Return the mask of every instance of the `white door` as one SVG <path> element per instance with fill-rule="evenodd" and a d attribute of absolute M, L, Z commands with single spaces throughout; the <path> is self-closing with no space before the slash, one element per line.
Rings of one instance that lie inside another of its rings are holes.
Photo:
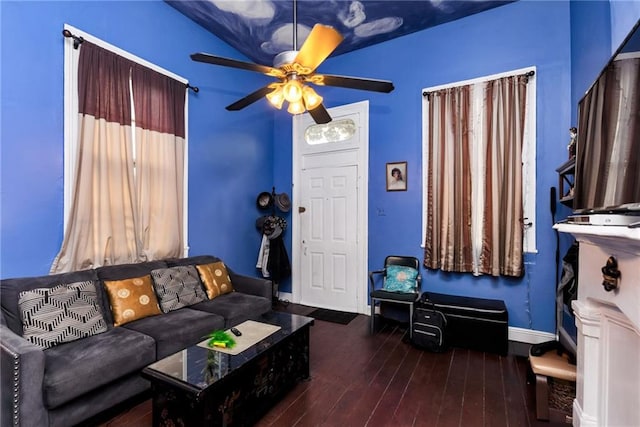
<path fill-rule="evenodd" d="M 333 119 L 331 123 L 317 127 L 308 115 L 294 117 L 294 166 L 293 170 L 294 194 L 294 215 L 292 219 L 293 239 L 292 249 L 293 269 L 292 300 L 301 304 L 343 311 L 367 313 L 367 230 L 368 106 L 366 102 L 328 109 Z M 341 140 L 325 143 L 309 143 L 308 135 L 310 131 L 316 136 L 312 142 L 318 142 L 318 136 L 342 134 Z"/>
<path fill-rule="evenodd" d="M 357 258 L 356 248 L 357 176 L 357 165 L 348 165 L 343 167 L 330 167 L 314 168 L 303 170 L 301 176 L 301 206 L 305 209 L 300 214 L 301 240 L 301 304 L 352 312 L 357 312 L 356 277 L 355 263 Z"/>

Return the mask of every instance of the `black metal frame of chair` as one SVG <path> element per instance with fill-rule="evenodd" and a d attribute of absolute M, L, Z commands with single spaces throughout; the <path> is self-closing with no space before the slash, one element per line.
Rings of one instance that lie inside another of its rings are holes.
<path fill-rule="evenodd" d="M 385 257 L 384 269 L 369 272 L 370 287 L 371 309 L 370 330 L 371 334 L 375 333 L 375 309 L 376 303 L 385 302 L 409 305 L 409 330 L 410 338 L 412 335 L 412 329 L 414 303 L 419 299 L 421 288 L 421 276 L 419 273 L 419 260 L 414 257 L 393 255 Z M 386 291 L 382 289 L 375 290 L 376 279 L 382 274 L 383 282 L 386 278 L 387 266 L 396 265 L 415 268 L 418 272 L 416 280 L 415 293 L 403 293 Z"/>

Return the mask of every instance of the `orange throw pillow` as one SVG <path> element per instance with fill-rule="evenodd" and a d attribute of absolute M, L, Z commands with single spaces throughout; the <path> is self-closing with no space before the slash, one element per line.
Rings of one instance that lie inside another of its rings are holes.
<path fill-rule="evenodd" d="M 214 263 L 198 265 L 196 267 L 204 284 L 209 299 L 213 299 L 218 296 L 224 294 L 234 291 L 228 272 L 224 263 L 220 261 Z"/>
<path fill-rule="evenodd" d="M 114 326 L 119 326 L 146 317 L 161 314 L 157 298 L 154 292 L 150 275 L 140 277 L 114 281 L 106 281 L 104 282 L 109 298 L 114 320 Z"/>

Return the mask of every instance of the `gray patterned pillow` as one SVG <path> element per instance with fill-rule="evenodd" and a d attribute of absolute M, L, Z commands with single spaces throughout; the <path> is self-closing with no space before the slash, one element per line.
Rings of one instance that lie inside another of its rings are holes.
<path fill-rule="evenodd" d="M 161 309 L 165 313 L 198 303 L 207 300 L 207 297 L 200 282 L 198 273 L 194 266 L 179 266 L 153 270 L 151 273 Z"/>
<path fill-rule="evenodd" d="M 95 283 L 91 280 L 69 284 L 63 284 L 50 288 L 39 288 L 21 292 L 19 296 L 19 306 L 23 329 L 23 336 L 32 343 L 41 348 L 46 349 L 59 344 L 98 334 L 108 329 L 98 305 Z"/>

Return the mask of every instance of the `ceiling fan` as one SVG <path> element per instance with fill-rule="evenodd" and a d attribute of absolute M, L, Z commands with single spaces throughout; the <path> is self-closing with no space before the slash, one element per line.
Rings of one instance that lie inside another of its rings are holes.
<path fill-rule="evenodd" d="M 195 61 L 258 72 L 278 79 L 278 81 L 265 86 L 226 107 L 230 111 L 240 110 L 264 97 L 277 108 L 281 109 L 285 101 L 289 102 L 287 111 L 292 114 L 299 114 L 308 111 L 316 123 L 324 124 L 333 120 L 322 103 L 323 99 L 306 83 L 388 93 L 395 89 L 391 81 L 315 73 L 317 68 L 336 48 L 343 41 L 343 36 L 332 27 L 316 23 L 299 51 L 293 50 L 282 52 L 275 57 L 273 67 L 216 56 L 205 53 L 193 53 L 190 58 Z M 293 45 L 294 49 L 297 45 L 296 5 L 294 0 Z"/>

